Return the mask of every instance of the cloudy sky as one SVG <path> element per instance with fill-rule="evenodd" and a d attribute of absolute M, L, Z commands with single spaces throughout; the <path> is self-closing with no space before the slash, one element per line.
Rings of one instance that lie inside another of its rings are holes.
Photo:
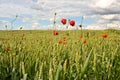
<path fill-rule="evenodd" d="M 105 26 L 112 27 L 120 27 L 120 0 L 0 0 L 0 30 L 3 30 L 7 29 L 5 27 L 6 24 L 8 29 L 11 29 L 11 23 L 13 23 L 12 25 L 13 29 L 18 29 L 21 27 L 23 27 L 23 29 L 52 29 L 53 27 L 54 12 L 55 13 L 57 13 L 56 18 L 56 23 L 57 21 L 56 27 L 57 25 L 58 29 L 64 29 L 66 25 L 63 26 L 60 21 L 62 19 L 60 18 L 72 19 L 76 21 L 76 26 L 77 26 L 82 23 L 81 22 L 82 17 L 83 15 L 83 27 L 86 29 L 104 29 L 107 27 Z M 13 20 L 17 17 L 15 16 L 18 15 L 17 19 L 15 20 Z M 73 26 L 72 28 L 74 28 Z"/>

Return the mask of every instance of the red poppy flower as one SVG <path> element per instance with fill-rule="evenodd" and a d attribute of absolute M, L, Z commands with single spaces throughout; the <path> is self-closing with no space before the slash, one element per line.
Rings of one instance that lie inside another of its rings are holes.
<path fill-rule="evenodd" d="M 63 44 L 66 45 L 67 43 L 68 42 L 64 41 Z"/>
<path fill-rule="evenodd" d="M 71 26 L 74 26 L 75 25 L 75 21 L 74 20 L 70 20 L 70 22 L 69 22 Z"/>
<path fill-rule="evenodd" d="M 66 36 L 61 37 L 64 39 L 62 40 L 66 40 Z"/>
<path fill-rule="evenodd" d="M 80 38 L 84 37 L 82 36 L 84 35 L 80 35 Z"/>
<path fill-rule="evenodd" d="M 10 48 L 8 46 L 5 50 L 8 52 L 9 50 L 10 52 Z"/>
<path fill-rule="evenodd" d="M 69 65 L 69 60 L 66 60 L 66 67 L 70 66 Z"/>
<path fill-rule="evenodd" d="M 62 43 L 61 39 L 60 41 L 58 41 L 59 44 L 63 44 Z"/>
<path fill-rule="evenodd" d="M 104 38 L 108 38 L 108 34 L 102 34 L 103 39 Z"/>
<path fill-rule="evenodd" d="M 64 18 L 62 18 L 61 22 L 64 26 L 66 23 L 68 21 Z"/>
<path fill-rule="evenodd" d="M 58 35 L 59 34 L 55 29 L 54 31 L 54 35 Z"/>
<path fill-rule="evenodd" d="M 87 43 L 86 38 L 83 42 L 83 44 L 86 44 Z"/>

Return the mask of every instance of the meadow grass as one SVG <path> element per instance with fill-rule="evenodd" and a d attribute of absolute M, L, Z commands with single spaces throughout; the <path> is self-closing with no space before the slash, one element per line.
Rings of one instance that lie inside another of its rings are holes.
<path fill-rule="evenodd" d="M 45 31 L 37 30 L 23 30 L 19 31 L 0 31 L 0 80 L 120 80 L 120 31 L 118 30 L 102 30 L 98 31 L 88 30 L 84 30 L 81 32 L 80 30 L 62 31 L 57 31 L 60 33 L 57 35 L 53 35 L 53 31 L 51 30 L 43 30 Z M 103 38 L 101 34 L 107 34 L 108 36 L 107 38 Z"/>

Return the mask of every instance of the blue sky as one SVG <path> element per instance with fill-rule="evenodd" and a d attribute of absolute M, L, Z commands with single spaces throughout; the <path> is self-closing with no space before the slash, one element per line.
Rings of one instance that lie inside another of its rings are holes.
<path fill-rule="evenodd" d="M 57 24 L 56 22 L 57 29 L 65 29 L 66 25 L 62 25 L 60 21 L 62 18 L 71 19 L 76 21 L 76 26 L 78 26 L 81 22 L 82 15 L 84 17 L 83 22 L 83 28 L 86 29 L 105 29 L 107 24 L 108 27 L 111 27 L 120 28 L 120 0 L 0 0 L 0 30 L 5 30 L 5 25 L 7 25 L 9 30 L 10 28 L 11 30 L 11 21 L 15 19 L 16 15 L 18 15 L 17 19 L 13 23 L 13 28 L 14 30 L 18 30 L 22 26 L 24 30 L 38 29 L 53 29 L 54 12 L 55 13 L 57 13 L 56 20 Z M 70 25 L 69 29 L 75 29 L 75 27 L 71 27 Z"/>

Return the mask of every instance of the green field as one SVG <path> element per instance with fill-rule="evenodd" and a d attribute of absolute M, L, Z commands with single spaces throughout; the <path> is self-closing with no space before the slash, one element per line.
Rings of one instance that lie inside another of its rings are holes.
<path fill-rule="evenodd" d="M 53 31 L 49 30 L 47 31 L 35 30 L 21 31 L 23 30 L 19 31 L 0 31 L 0 80 L 120 80 L 120 31 L 118 30 L 104 30 L 100 31 L 84 30 L 81 32 L 80 30 L 68 31 L 59 31 L 58 30 L 59 34 L 54 36 Z M 107 35 L 107 37 L 103 37 L 103 33 Z"/>

